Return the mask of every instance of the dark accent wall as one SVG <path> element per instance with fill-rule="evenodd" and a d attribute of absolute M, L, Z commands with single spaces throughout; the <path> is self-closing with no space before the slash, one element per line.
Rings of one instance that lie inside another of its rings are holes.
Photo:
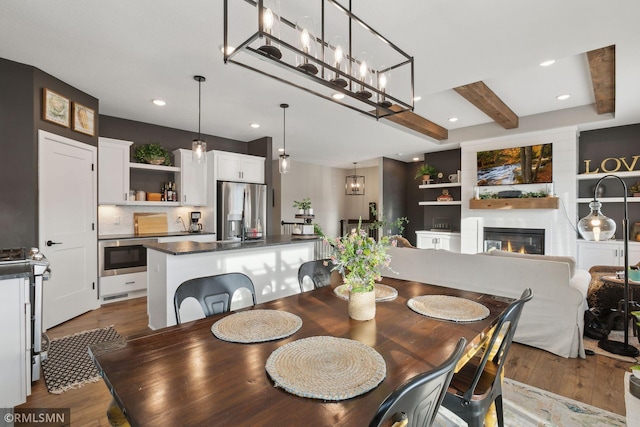
<path fill-rule="evenodd" d="M 0 200 L 0 248 L 36 246 L 37 238 L 35 227 L 37 223 L 37 160 L 34 118 L 34 99 L 33 92 L 34 68 L 0 58 L 0 144 L 2 151 L 2 167 L 0 167 Z"/>
<path fill-rule="evenodd" d="M 42 98 L 43 88 L 48 88 L 68 98 L 73 102 L 78 102 L 98 112 L 98 100 L 54 77 L 36 68 L 0 58 L 0 143 L 3 155 L 3 166 L 0 170 L 0 196 L 2 200 L 0 211 L 0 247 L 30 247 L 38 245 L 38 129 L 40 129 L 92 145 L 97 147 L 97 133 L 92 137 L 46 121 L 42 120 Z M 96 130 L 99 121 L 96 114 Z"/>
<path fill-rule="evenodd" d="M 388 158 L 382 158 L 383 177 L 382 182 L 383 217 L 389 221 L 395 221 L 397 218 L 407 216 L 406 209 L 407 204 L 406 185 L 407 174 L 406 163 Z M 408 235 L 407 229 L 405 229 L 404 236 Z M 383 230 L 384 235 L 388 233 L 388 230 Z"/>
<path fill-rule="evenodd" d="M 591 160 L 590 172 L 594 172 L 604 159 L 625 157 L 627 162 L 631 167 L 632 157 L 640 155 L 640 124 L 631 125 L 581 132 L 579 138 L 578 156 L 577 160 L 578 173 L 585 173 L 585 160 Z M 623 239 L 621 221 L 624 216 L 624 203 L 604 203 L 602 209 L 603 214 L 613 219 L 618 224 L 615 239 Z M 608 178 L 602 181 L 600 188 L 604 187 L 603 197 L 623 197 L 623 188 L 619 181 L 613 178 Z M 598 179 L 578 181 L 578 198 L 593 198 L 593 191 Z M 628 210 L 629 226 L 631 231 L 635 223 L 640 223 L 640 203 L 628 203 Z M 586 216 L 590 211 L 587 203 L 579 203 L 578 208 L 578 214 L 579 218 Z M 640 182 L 640 178 L 636 177 L 623 178 L 628 187 L 635 183 Z M 633 171 L 640 172 L 640 158 L 635 165 Z M 615 162 L 609 161 L 606 169 L 613 169 Z M 628 171 L 623 164 L 619 172 Z"/>

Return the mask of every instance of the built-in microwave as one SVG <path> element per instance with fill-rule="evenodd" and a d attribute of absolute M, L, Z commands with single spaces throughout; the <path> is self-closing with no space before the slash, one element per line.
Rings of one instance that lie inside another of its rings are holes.
<path fill-rule="evenodd" d="M 99 241 L 99 273 L 101 277 L 132 273 L 147 271 L 147 257 L 145 244 L 153 243 L 157 243 L 157 239 L 135 239 L 105 240 Z"/>

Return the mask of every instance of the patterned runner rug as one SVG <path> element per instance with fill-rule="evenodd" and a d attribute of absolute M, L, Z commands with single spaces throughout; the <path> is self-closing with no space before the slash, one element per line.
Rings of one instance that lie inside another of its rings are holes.
<path fill-rule="evenodd" d="M 504 423 L 506 427 L 573 427 L 577 426 L 586 427 L 621 427 L 626 426 L 625 417 L 614 413 L 524 384 L 506 378 L 503 385 Z M 466 424 L 449 411 L 441 407 L 433 427 L 453 427 L 466 426 Z M 494 426 L 498 423 L 494 421 L 491 425 L 488 421 L 486 426 Z"/>
<path fill-rule="evenodd" d="M 88 354 L 88 346 L 92 344 L 114 341 L 121 341 L 125 339 L 110 326 L 105 328 L 90 330 L 51 340 L 47 359 L 42 363 L 45 382 L 49 393 L 60 394 L 67 390 L 79 387 L 85 384 L 98 381 L 100 376 L 98 371 Z"/>

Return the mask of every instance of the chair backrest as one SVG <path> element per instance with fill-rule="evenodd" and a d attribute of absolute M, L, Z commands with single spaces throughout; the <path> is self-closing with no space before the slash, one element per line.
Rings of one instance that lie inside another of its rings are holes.
<path fill-rule="evenodd" d="M 463 399 L 467 402 L 471 400 L 487 363 L 490 359 L 497 368 L 495 375 L 495 381 L 501 381 L 502 370 L 516 330 L 519 319 L 525 303 L 529 301 L 533 298 L 533 294 L 530 288 L 526 288 L 523 292 L 520 298 L 509 305 L 497 323 L 492 336 L 488 344 L 485 348 L 481 361 L 476 370 L 470 387 L 464 394 Z"/>
<path fill-rule="evenodd" d="M 407 423 L 398 423 L 408 427 L 431 426 L 436 416 L 453 375 L 454 369 L 462 355 L 466 345 L 466 339 L 460 338 L 451 356 L 441 365 L 427 372 L 417 375 L 395 390 L 383 401 L 369 425 L 371 427 L 387 426 L 406 419 Z"/>
<path fill-rule="evenodd" d="M 313 281 L 315 289 L 329 285 L 330 281 L 332 266 L 329 259 L 325 259 L 323 260 L 318 260 L 306 262 L 299 267 L 298 274 L 298 279 L 301 292 L 304 292 L 303 283 L 305 277 L 309 277 Z"/>
<path fill-rule="evenodd" d="M 177 323 L 181 324 L 180 313 L 180 307 L 182 303 L 186 298 L 191 297 L 195 298 L 199 303 L 206 317 L 221 313 L 229 312 L 232 298 L 235 291 L 244 288 L 251 292 L 254 306 L 256 302 L 255 289 L 252 280 L 243 273 L 227 273 L 223 274 L 192 279 L 184 282 L 177 288 L 174 297 L 174 305 Z"/>

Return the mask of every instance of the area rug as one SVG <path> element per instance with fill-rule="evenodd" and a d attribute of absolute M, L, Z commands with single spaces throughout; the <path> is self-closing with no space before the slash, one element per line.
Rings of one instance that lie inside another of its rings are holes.
<path fill-rule="evenodd" d="M 625 362 L 634 363 L 638 363 L 638 359 L 632 357 L 617 355 L 602 349 L 598 346 L 598 341 L 585 336 L 584 339 L 584 346 L 586 350 L 591 350 L 598 355 L 602 355 Z M 624 330 L 612 330 L 609 334 L 608 339 L 614 341 L 624 342 Z M 638 348 L 638 338 L 633 336 L 631 328 L 628 337 L 630 345 Z"/>
<path fill-rule="evenodd" d="M 99 373 L 88 353 L 88 346 L 92 344 L 125 340 L 110 325 L 109 327 L 90 330 L 51 340 L 47 358 L 42 364 L 45 382 L 49 393 L 60 394 L 70 389 L 76 388 L 88 383 L 95 382 L 100 379 Z"/>
<path fill-rule="evenodd" d="M 504 421 L 505 426 L 510 427 L 572 427 L 576 426 L 587 427 L 622 427 L 627 425 L 624 417 L 586 404 L 524 384 L 505 378 L 503 387 Z M 451 427 L 465 426 L 466 424 L 445 408 L 441 408 L 433 425 L 437 427 Z"/>

